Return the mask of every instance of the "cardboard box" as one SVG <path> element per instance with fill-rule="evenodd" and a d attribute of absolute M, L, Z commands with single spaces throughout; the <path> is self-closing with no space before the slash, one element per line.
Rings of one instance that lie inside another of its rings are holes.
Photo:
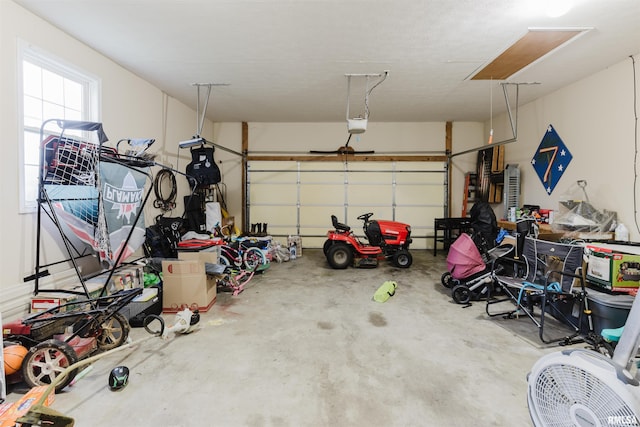
<path fill-rule="evenodd" d="M 89 293 L 89 298 L 93 299 L 98 298 L 101 294 L 107 277 L 108 276 L 104 274 L 87 280 L 86 279 L 85 284 Z M 106 292 L 103 296 L 107 296 L 119 289 L 124 289 L 124 284 L 117 285 L 113 277 L 107 288 Z M 81 285 L 79 285 L 73 288 L 76 291 L 84 292 L 84 291 Z M 119 278 L 115 279 L 119 281 Z"/>
<path fill-rule="evenodd" d="M 11 404 L 0 407 L 3 412 L 0 412 L 0 427 L 14 427 L 16 420 L 26 414 L 33 405 L 39 401 L 48 387 L 49 386 L 38 386 L 32 388 L 18 400 Z M 46 398 L 43 403 L 44 406 L 51 406 L 55 396 L 53 390 Z"/>
<path fill-rule="evenodd" d="M 205 269 L 205 263 L 200 260 L 162 260 L 163 280 L 163 312 L 175 313 L 186 307 L 192 309 L 196 308 L 202 312 L 206 312 L 212 307 L 216 300 L 216 279 L 207 277 Z"/>
<path fill-rule="evenodd" d="M 625 288 L 637 288 L 640 284 L 640 255 L 622 253 L 610 251 L 606 251 L 601 248 L 587 245 L 588 257 L 588 262 L 586 272 L 586 279 L 591 283 L 606 289 Z"/>
<path fill-rule="evenodd" d="M 42 312 L 47 310 L 76 300 L 78 298 L 74 295 L 61 296 L 61 294 L 50 295 L 43 293 L 39 293 L 38 295 L 31 298 L 30 313 L 37 313 Z M 66 311 L 63 307 L 60 311 Z"/>
<path fill-rule="evenodd" d="M 220 250 L 220 246 L 216 245 L 210 247 L 199 250 L 190 250 L 178 249 L 178 258 L 182 260 L 197 260 L 208 263 L 216 264 L 220 264 L 219 258 Z"/>

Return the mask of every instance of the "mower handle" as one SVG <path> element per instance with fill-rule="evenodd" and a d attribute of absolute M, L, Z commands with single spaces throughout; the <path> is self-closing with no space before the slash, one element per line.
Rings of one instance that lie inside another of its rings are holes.
<path fill-rule="evenodd" d="M 368 222 L 369 218 L 374 214 L 370 212 L 361 215 L 357 217 L 357 219 L 362 220 L 366 222 Z"/>

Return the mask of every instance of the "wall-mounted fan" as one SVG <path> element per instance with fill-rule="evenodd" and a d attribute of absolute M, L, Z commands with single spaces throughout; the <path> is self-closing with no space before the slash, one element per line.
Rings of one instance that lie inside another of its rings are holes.
<path fill-rule="evenodd" d="M 535 363 L 528 377 L 528 406 L 533 423 L 536 427 L 589 426 L 640 426 L 640 381 L 630 371 L 637 353 L 640 335 L 640 303 L 636 297 L 628 317 L 623 333 L 611 359 L 595 351 L 586 349 L 576 349 L 552 353 L 544 356 Z"/>

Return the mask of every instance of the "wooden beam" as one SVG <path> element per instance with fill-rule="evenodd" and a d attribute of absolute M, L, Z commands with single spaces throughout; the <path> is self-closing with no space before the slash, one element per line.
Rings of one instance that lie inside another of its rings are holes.
<path fill-rule="evenodd" d="M 246 158 L 247 161 L 299 161 L 304 162 L 308 161 L 327 162 L 340 162 L 347 161 L 354 162 L 361 161 L 388 162 L 392 161 L 401 162 L 446 162 L 448 158 L 446 155 L 432 155 L 428 156 L 424 155 L 358 155 L 348 154 L 344 155 L 338 154 L 331 154 L 329 155 L 248 155 Z"/>
<path fill-rule="evenodd" d="M 244 232 L 249 229 L 249 224 L 245 222 L 247 219 L 246 215 L 247 205 L 247 170 L 248 164 L 247 155 L 249 146 L 248 137 L 248 122 L 242 122 L 242 155 L 243 153 L 242 162 L 242 208 L 242 216 L 240 224 L 242 225 L 242 229 L 239 231 Z"/>

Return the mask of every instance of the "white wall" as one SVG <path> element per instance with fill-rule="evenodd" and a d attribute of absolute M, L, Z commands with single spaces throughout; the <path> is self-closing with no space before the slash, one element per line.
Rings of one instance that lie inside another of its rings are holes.
<path fill-rule="evenodd" d="M 17 52 L 18 40 L 23 40 L 100 78 L 102 83 L 101 121 L 113 147 L 120 138 L 145 137 L 157 138 L 152 150 L 158 153 L 158 160 L 179 166 L 182 171 L 190 159 L 187 149 L 182 151 L 178 162 L 177 142 L 191 137 L 194 133 L 195 111 L 167 96 L 150 84 L 10 1 L 0 1 L 0 110 L 0 126 L 3 166 L 0 170 L 3 206 L 0 210 L 2 250 L 0 260 L 0 308 L 5 319 L 25 308 L 28 296 L 33 290 L 33 282 L 24 283 L 23 278 L 34 273 L 35 264 L 36 214 L 19 214 L 19 189 L 17 184 L 20 174 L 18 137 L 21 132 L 18 128 L 17 69 Z M 57 233 L 43 235 L 42 264 L 62 260 Z M 206 138 L 213 138 L 215 130 L 236 145 L 240 146 L 240 133 L 226 130 L 235 126 L 224 125 L 217 129 L 208 121 L 203 132 Z M 152 208 L 144 211 L 148 223 L 157 213 Z M 180 185 L 179 202 L 186 193 L 186 179 Z M 182 215 L 182 203 L 174 215 Z M 54 271 L 65 267 L 52 267 Z"/>
<path fill-rule="evenodd" d="M 629 228 L 631 240 L 636 241 L 640 240 L 640 233 L 635 224 L 637 207 L 633 204 L 638 192 L 634 193 L 634 164 L 637 159 L 634 145 L 636 134 L 634 111 L 634 78 L 631 59 L 627 58 L 613 66 L 531 103 L 521 106 L 518 127 L 518 142 L 506 145 L 506 162 L 520 164 L 522 185 L 521 200 L 523 204 L 532 204 L 551 209 L 558 209 L 558 202 L 566 193 L 575 194 L 577 180 L 587 180 L 586 190 L 591 203 L 599 210 L 617 211 L 619 220 Z M 530 162 L 549 124 L 553 126 L 574 157 L 552 194 L 547 195 Z M 508 136 L 505 116 L 494 118 L 494 127 Z M 496 214 L 503 215 L 502 206 L 496 206 Z"/>

